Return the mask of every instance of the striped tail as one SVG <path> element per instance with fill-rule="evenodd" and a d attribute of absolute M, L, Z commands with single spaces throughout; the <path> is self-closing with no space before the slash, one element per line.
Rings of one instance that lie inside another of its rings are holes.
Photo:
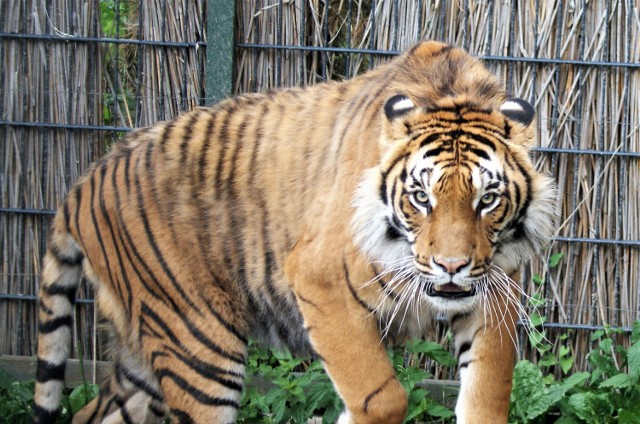
<path fill-rule="evenodd" d="M 33 423 L 55 423 L 64 385 L 66 362 L 69 355 L 76 291 L 82 278 L 82 264 L 84 256 L 78 245 L 66 231 L 60 232 L 54 230 L 50 238 L 48 250 L 44 258 L 42 276 L 39 294 L 38 350 L 35 397 L 33 406 Z"/>

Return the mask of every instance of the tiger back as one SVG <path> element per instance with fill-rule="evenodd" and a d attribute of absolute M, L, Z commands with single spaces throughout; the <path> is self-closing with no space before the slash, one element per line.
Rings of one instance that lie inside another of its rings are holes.
<path fill-rule="evenodd" d="M 515 325 L 519 311 L 518 268 L 551 237 L 557 208 L 554 184 L 535 170 L 528 156 L 535 139 L 533 107 L 520 99 L 510 99 L 495 78 L 480 63 L 462 51 L 440 43 L 425 42 L 383 66 L 351 80 L 235 97 L 210 108 L 192 111 L 172 120 L 132 132 L 73 186 L 53 222 L 43 268 L 39 299 L 38 369 L 33 421 L 54 422 L 59 405 L 70 341 L 75 293 L 83 273 L 93 284 L 100 317 L 110 324 L 113 342 L 113 374 L 96 399 L 76 415 L 75 422 L 160 422 L 167 415 L 179 422 L 233 422 L 240 406 L 249 338 L 320 358 L 345 406 L 340 423 L 403 422 L 408 396 L 397 380 L 382 341 L 401 342 L 407 338 L 424 336 L 438 313 L 449 317 L 460 367 L 461 389 L 456 411 L 460 423 L 506 422 L 515 352 Z"/>

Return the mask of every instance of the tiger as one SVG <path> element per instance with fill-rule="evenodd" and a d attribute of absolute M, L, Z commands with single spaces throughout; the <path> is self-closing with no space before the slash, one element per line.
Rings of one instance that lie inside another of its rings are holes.
<path fill-rule="evenodd" d="M 93 285 L 99 318 L 110 326 L 113 371 L 97 396 L 73 418 L 75 423 L 157 423 L 168 417 L 178 423 L 227 423 L 236 421 L 243 391 L 249 339 L 319 359 L 344 405 L 337 423 L 402 423 L 408 411 L 408 397 L 389 360 L 386 346 L 429 335 L 435 321 L 448 320 L 461 385 L 455 410 L 458 423 L 506 423 L 517 347 L 514 343 L 522 290 L 519 281 L 522 265 L 549 244 L 558 214 L 557 188 L 552 178 L 536 170 L 530 156 L 537 139 L 534 108 L 526 100 L 510 97 L 498 79 L 480 61 L 459 48 L 436 41 L 423 41 L 385 64 L 350 79 L 231 97 L 209 108 L 199 108 L 172 119 L 130 132 L 71 187 L 51 224 L 39 290 L 37 368 L 33 420 L 37 423 L 54 423 L 59 410 L 72 329 L 75 294 L 83 277 Z"/>

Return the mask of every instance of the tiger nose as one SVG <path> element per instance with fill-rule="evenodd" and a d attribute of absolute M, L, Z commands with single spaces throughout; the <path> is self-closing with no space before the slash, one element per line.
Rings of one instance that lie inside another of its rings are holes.
<path fill-rule="evenodd" d="M 448 274 L 454 274 L 458 272 L 461 268 L 465 266 L 469 263 L 469 259 L 460 259 L 454 258 L 456 259 L 446 258 L 434 258 L 434 262 L 444 269 Z"/>

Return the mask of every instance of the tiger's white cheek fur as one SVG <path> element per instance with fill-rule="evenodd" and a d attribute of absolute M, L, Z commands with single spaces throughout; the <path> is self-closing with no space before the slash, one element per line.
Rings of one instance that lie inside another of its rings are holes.
<path fill-rule="evenodd" d="M 532 200 L 528 208 L 524 223 L 525 237 L 518 239 L 512 239 L 508 237 L 502 242 L 498 252 L 494 256 L 494 263 L 507 272 L 517 269 L 525 262 L 543 249 L 554 235 L 555 227 L 559 212 L 558 194 L 554 183 L 549 177 L 539 175 L 532 182 Z"/>
<path fill-rule="evenodd" d="M 367 171 L 356 191 L 352 205 L 355 209 L 352 221 L 352 227 L 355 245 L 359 247 L 366 255 L 370 261 L 388 264 L 397 262 L 411 254 L 408 242 L 403 238 L 392 240 L 387 237 L 388 223 L 393 214 L 392 207 L 384 204 L 379 198 L 380 175 L 378 169 L 374 168 Z"/>

